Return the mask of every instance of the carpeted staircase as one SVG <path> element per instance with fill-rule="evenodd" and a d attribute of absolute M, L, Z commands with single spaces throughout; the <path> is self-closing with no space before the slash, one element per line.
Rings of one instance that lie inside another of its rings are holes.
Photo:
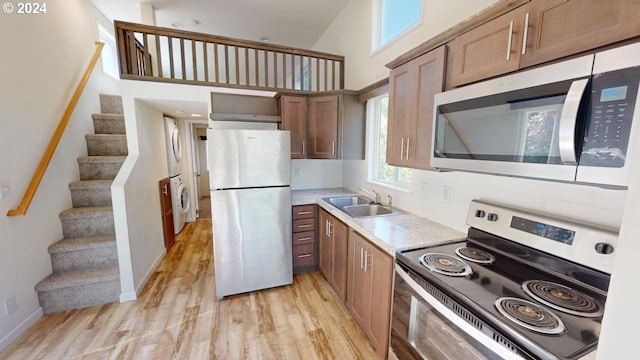
<path fill-rule="evenodd" d="M 88 155 L 78 158 L 80 181 L 69 184 L 73 208 L 62 211 L 59 215 L 63 231 L 63 239 L 51 245 L 48 250 L 51 257 L 53 274 L 38 283 L 35 288 L 38 293 L 40 304 L 45 314 L 118 301 L 121 290 L 110 187 L 127 155 L 127 149 L 122 102 L 120 96 L 100 95 L 101 114 L 93 114 L 94 134 L 85 135 Z"/>

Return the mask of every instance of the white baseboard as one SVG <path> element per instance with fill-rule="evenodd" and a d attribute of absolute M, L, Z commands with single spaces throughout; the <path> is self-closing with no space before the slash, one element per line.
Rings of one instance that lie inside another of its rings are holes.
<path fill-rule="evenodd" d="M 23 333 L 43 316 L 43 309 L 38 306 L 37 310 L 32 313 L 15 328 L 0 340 L 0 352 L 5 349 Z"/>
<path fill-rule="evenodd" d="M 140 283 L 136 288 L 134 292 L 120 293 L 120 302 L 125 302 L 132 301 L 136 300 L 142 289 L 146 284 L 153 273 L 159 265 L 163 258 L 167 254 L 166 250 L 163 250 L 158 256 Z"/>

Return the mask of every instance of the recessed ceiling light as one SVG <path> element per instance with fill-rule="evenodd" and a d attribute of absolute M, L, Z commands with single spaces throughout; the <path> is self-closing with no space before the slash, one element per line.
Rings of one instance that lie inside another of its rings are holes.
<path fill-rule="evenodd" d="M 193 116 L 191 117 L 201 117 L 204 115 L 198 114 L 193 113 L 189 115 Z"/>
<path fill-rule="evenodd" d="M 270 42 L 271 40 L 271 38 L 267 36 L 264 36 L 260 38 L 260 41 L 265 42 Z"/>
<path fill-rule="evenodd" d="M 184 28 L 184 25 L 182 23 L 178 22 L 172 22 L 171 25 L 173 28 Z"/>

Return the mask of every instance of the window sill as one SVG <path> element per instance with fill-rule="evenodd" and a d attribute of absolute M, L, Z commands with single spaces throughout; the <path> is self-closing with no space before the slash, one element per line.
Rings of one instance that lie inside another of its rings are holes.
<path fill-rule="evenodd" d="M 389 183 L 368 179 L 366 183 L 370 184 L 383 187 L 388 189 L 410 194 L 412 193 L 412 189 L 394 185 Z"/>

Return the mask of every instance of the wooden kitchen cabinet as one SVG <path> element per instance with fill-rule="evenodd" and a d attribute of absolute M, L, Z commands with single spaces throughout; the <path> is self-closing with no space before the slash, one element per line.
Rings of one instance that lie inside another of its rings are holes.
<path fill-rule="evenodd" d="M 457 86 L 481 80 L 583 52 L 640 35 L 640 23 L 637 19 L 637 15 L 640 11 L 640 1 L 634 0 L 606 1 L 596 0 L 534 0 L 457 37 L 454 42 L 454 48 L 451 74 L 451 86 Z"/>
<path fill-rule="evenodd" d="M 640 1 L 630 0 L 603 1 L 598 0 L 536 0 L 529 3 L 526 7 L 529 16 L 527 42 L 520 60 L 521 68 L 545 62 L 603 46 L 640 35 L 640 22 L 637 17 L 640 12 Z"/>
<path fill-rule="evenodd" d="M 389 86 L 388 126 L 387 143 L 387 163 L 391 165 L 421 169 L 431 169 L 430 164 L 433 121 L 433 113 L 434 95 L 442 91 L 444 86 L 446 48 L 442 46 L 390 71 Z"/>
<path fill-rule="evenodd" d="M 454 42 L 453 63 L 451 71 L 451 85 L 456 86 L 488 78 L 494 76 L 514 71 L 520 69 L 520 57 L 524 28 L 524 18 L 527 11 L 526 5 L 520 7 L 457 37 Z"/>
<path fill-rule="evenodd" d="M 389 338 L 392 286 L 393 258 L 372 244 L 351 228 L 348 235 L 349 248 L 348 253 L 348 307 L 352 315 L 368 336 L 373 346 L 384 360 L 387 356 Z"/>
<path fill-rule="evenodd" d="M 293 273 L 297 274 L 308 271 L 315 270 L 317 265 L 316 252 L 315 229 L 315 204 L 301 205 L 292 207 L 293 235 L 292 233 L 292 251 Z"/>
<path fill-rule="evenodd" d="M 338 95 L 329 95 L 325 96 L 309 97 L 309 129 L 310 149 L 309 147 L 310 158 L 327 159 L 337 159 L 338 150 Z"/>
<path fill-rule="evenodd" d="M 318 248 L 319 252 L 318 261 L 318 268 L 333 288 L 340 299 L 344 302 L 346 301 L 347 285 L 347 259 L 348 247 L 347 240 L 349 227 L 324 210 L 320 208 L 318 219 L 319 227 Z"/>
<path fill-rule="evenodd" d="M 307 157 L 308 134 L 307 129 L 308 97 L 304 96 L 282 95 L 279 99 L 279 112 L 281 116 L 281 129 L 291 131 L 291 159 L 302 159 Z"/>

